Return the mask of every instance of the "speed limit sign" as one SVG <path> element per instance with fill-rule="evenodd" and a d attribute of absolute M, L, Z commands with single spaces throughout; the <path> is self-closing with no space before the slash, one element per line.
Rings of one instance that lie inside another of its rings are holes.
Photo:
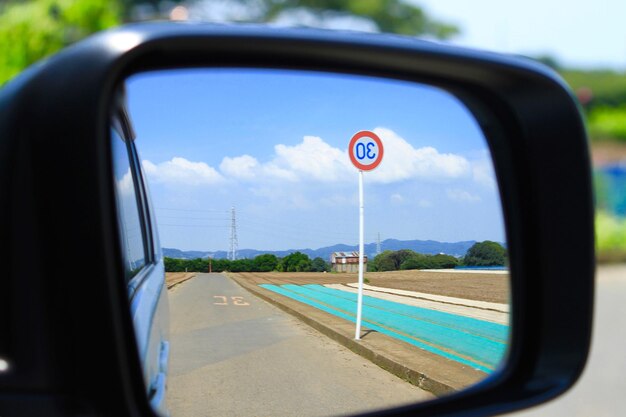
<path fill-rule="evenodd" d="M 356 168 L 362 171 L 369 171 L 375 169 L 381 162 L 383 157 L 384 151 L 383 145 L 381 140 L 374 132 L 368 131 L 358 131 L 352 138 L 349 144 L 348 151 L 351 162 Z"/>

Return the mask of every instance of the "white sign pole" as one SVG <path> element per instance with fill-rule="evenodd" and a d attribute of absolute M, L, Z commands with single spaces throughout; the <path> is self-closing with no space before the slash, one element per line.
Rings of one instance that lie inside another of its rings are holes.
<path fill-rule="evenodd" d="M 359 169 L 359 260 L 358 283 L 357 313 L 355 339 L 360 341 L 362 311 L 363 295 L 363 289 L 364 249 L 364 213 L 363 178 L 363 171 Z"/>
<path fill-rule="evenodd" d="M 379 137 L 374 132 L 368 131 L 358 131 L 351 139 L 348 148 L 348 155 L 352 163 L 359 171 L 359 257 L 357 311 L 356 321 L 355 340 L 361 340 L 361 327 L 363 302 L 364 248 L 364 213 L 363 172 L 373 170 L 381 163 L 384 151 L 383 144 Z"/>

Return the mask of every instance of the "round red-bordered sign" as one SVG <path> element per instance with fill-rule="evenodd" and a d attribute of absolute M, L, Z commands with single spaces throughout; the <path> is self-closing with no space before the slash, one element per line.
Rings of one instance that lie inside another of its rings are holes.
<path fill-rule="evenodd" d="M 374 133 L 370 131 L 358 131 L 352 138 L 349 144 L 348 152 L 351 161 L 354 166 L 360 170 L 365 171 L 369 171 L 375 169 L 381 162 L 383 157 L 384 151 L 383 145 L 381 139 Z"/>

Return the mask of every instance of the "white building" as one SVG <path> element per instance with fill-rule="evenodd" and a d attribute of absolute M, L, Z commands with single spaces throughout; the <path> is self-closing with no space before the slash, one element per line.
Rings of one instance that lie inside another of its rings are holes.
<path fill-rule="evenodd" d="M 352 252 L 333 252 L 331 255 L 331 270 L 335 272 L 350 273 L 358 273 L 359 257 L 359 252 L 354 251 Z M 367 272 L 367 255 L 364 255 L 364 272 Z"/>

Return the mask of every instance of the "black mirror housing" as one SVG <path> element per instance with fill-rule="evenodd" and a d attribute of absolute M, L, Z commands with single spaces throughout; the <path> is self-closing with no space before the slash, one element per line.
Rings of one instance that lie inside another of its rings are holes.
<path fill-rule="evenodd" d="M 527 407 L 550 399 L 566 391 L 582 372 L 590 346 L 594 268 L 594 242 L 591 173 L 585 129 L 579 107 L 563 81 L 548 68 L 529 60 L 393 36 L 278 29 L 255 26 L 221 26 L 176 23 L 132 25 L 96 35 L 30 68 L 0 90 L 0 236 L 4 246 L 0 254 L 5 270 L 0 298 L 0 356 L 8 359 L 11 369 L 0 374 L 0 414 L 51 415 L 75 414 L 152 415 L 145 393 L 131 319 L 125 306 L 126 292 L 118 277 L 122 274 L 107 128 L 116 89 L 127 76 L 140 71 L 185 67 L 247 67 L 299 69 L 367 75 L 427 83 L 452 92 L 472 111 L 486 135 L 492 153 L 504 211 L 512 280 L 512 331 L 510 351 L 500 370 L 478 385 L 459 393 L 426 403 L 388 411 L 388 415 L 490 415 Z"/>

